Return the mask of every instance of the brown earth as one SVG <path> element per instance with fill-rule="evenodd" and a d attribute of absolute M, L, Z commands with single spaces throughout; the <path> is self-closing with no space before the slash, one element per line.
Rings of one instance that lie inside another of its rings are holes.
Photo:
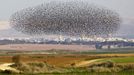
<path fill-rule="evenodd" d="M 89 61 L 91 62 L 90 60 L 106 58 L 119 57 L 125 57 L 129 56 L 134 57 L 134 56 L 133 52 L 132 54 L 109 54 L 105 55 L 104 53 L 104 55 L 100 54 L 95 55 L 93 54 L 86 55 L 78 54 L 53 54 L 47 55 L 49 54 L 35 54 L 21 55 L 20 60 L 22 62 L 44 62 L 54 66 L 61 67 L 69 67 L 75 64 L 80 64 L 78 63 L 84 62 L 84 64 L 90 63 L 88 62 L 85 63 L 85 61 Z M 0 63 L 12 63 L 12 59 L 13 55 L 8 55 L 2 56 L 1 54 L 0 59 Z"/>
<path fill-rule="evenodd" d="M 60 50 L 68 50 L 79 51 L 83 50 L 81 51 L 94 50 L 95 49 L 94 46 L 89 45 L 91 46 L 85 45 L 68 45 L 54 44 L 11 44 L 7 45 L 0 45 L 0 50 L 29 50 L 27 51 L 36 50 L 53 50 L 51 49 Z"/>
<path fill-rule="evenodd" d="M 87 55 L 82 56 L 84 55 L 50 55 L 44 54 L 42 55 L 38 54 L 40 55 L 35 54 L 37 55 L 21 55 L 20 60 L 22 62 L 44 62 L 54 66 L 62 67 L 65 66 L 63 67 L 67 66 L 71 66 L 72 63 L 74 63 L 82 61 L 88 59 L 92 59 L 95 57 L 90 57 Z M 0 63 L 12 63 L 13 62 L 12 59 L 13 56 L 8 55 L 6 56 L 0 56 Z"/>

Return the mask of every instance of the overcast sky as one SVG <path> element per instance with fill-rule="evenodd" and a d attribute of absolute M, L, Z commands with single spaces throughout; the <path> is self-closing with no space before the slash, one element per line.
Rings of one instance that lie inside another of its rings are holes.
<path fill-rule="evenodd" d="M 15 13 L 14 12 L 30 6 L 35 6 L 44 2 L 49 1 L 53 1 L 51 0 L 0 0 L 0 20 L 8 20 L 11 14 Z M 119 12 L 121 16 L 130 17 L 134 17 L 134 0 L 84 0 L 89 2 L 91 3 L 95 3 L 93 4 L 104 6 L 108 8 L 112 9 L 118 12 L 118 14 Z"/>

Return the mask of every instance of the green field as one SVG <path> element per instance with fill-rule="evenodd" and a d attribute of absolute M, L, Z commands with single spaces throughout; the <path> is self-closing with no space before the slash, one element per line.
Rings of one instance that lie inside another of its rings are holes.
<path fill-rule="evenodd" d="M 120 58 L 110 58 L 110 60 L 116 63 L 134 63 L 134 57 L 124 57 Z"/>
<path fill-rule="evenodd" d="M 134 63 L 134 57 L 115 57 L 117 58 L 113 57 L 115 58 L 107 58 L 97 61 L 97 62 L 110 61 L 114 62 L 115 63 Z"/>

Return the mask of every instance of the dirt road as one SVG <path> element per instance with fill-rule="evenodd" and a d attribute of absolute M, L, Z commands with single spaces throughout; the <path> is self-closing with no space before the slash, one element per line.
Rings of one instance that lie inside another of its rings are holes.
<path fill-rule="evenodd" d="M 5 63 L 0 65 L 0 70 L 3 71 L 7 70 L 10 71 L 18 73 L 20 72 L 16 69 L 11 67 L 9 67 L 15 63 Z"/>
<path fill-rule="evenodd" d="M 83 61 L 75 65 L 75 67 L 84 67 L 92 63 L 96 62 L 100 60 L 103 60 L 101 59 L 93 59 L 95 60 Z"/>

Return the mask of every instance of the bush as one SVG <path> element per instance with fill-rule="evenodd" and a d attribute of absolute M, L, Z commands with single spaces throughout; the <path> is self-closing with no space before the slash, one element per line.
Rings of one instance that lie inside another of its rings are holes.
<path fill-rule="evenodd" d="M 108 67 L 109 68 L 114 67 L 114 63 L 110 61 L 105 61 L 107 62 L 103 62 L 90 65 L 89 67 Z"/>
<path fill-rule="evenodd" d="M 111 72 L 118 72 L 122 71 L 122 68 L 116 66 L 111 68 Z"/>
<path fill-rule="evenodd" d="M 54 67 L 42 62 L 36 62 L 28 63 L 24 63 L 20 62 L 20 63 L 15 64 L 10 67 L 13 67 L 17 69 L 23 73 L 39 73 L 52 72 L 55 68 Z"/>
<path fill-rule="evenodd" d="M 12 67 L 13 67 L 20 71 L 20 72 L 29 73 L 31 70 L 30 66 L 25 63 L 19 62 L 21 63 L 16 63 L 11 66 Z"/>
<path fill-rule="evenodd" d="M 90 68 L 89 71 L 92 72 L 111 72 L 111 69 L 104 67 L 92 67 L 94 68 Z"/>
<path fill-rule="evenodd" d="M 12 61 L 17 64 L 18 63 L 22 62 L 21 61 L 21 55 L 16 55 L 12 57 Z"/>
<path fill-rule="evenodd" d="M 40 63 L 28 63 L 29 66 L 35 66 L 41 68 L 46 67 L 46 64 L 42 62 Z"/>
<path fill-rule="evenodd" d="M 115 72 L 128 71 L 134 71 L 134 64 L 121 64 L 123 65 L 119 64 L 121 65 L 117 64 L 116 64 L 110 61 L 105 61 L 107 62 L 96 63 L 89 66 L 88 69 L 90 72 Z"/>
<path fill-rule="evenodd" d="M 134 71 L 134 64 L 125 64 L 121 65 L 117 65 L 118 67 L 125 71 Z"/>
<path fill-rule="evenodd" d="M 114 63 L 111 61 L 108 61 L 98 64 L 98 66 L 107 67 L 109 68 L 114 67 Z"/>
<path fill-rule="evenodd" d="M 74 63 L 69 64 L 73 67 L 77 64 L 75 63 Z"/>

